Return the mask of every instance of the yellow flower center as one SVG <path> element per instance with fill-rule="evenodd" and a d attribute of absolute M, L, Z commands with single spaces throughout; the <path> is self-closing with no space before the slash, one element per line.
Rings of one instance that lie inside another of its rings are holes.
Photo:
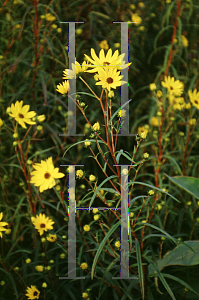
<path fill-rule="evenodd" d="M 49 174 L 51 173 L 45 173 L 44 177 L 47 179 L 49 179 L 51 175 Z"/>
<path fill-rule="evenodd" d="M 24 115 L 20 113 L 18 114 L 19 118 L 24 118 Z"/>
<path fill-rule="evenodd" d="M 110 77 L 108 78 L 107 79 L 107 83 L 109 84 L 113 83 L 113 79 Z"/>
<path fill-rule="evenodd" d="M 45 228 L 45 224 L 43 223 L 41 223 L 40 226 L 40 228 Z"/>

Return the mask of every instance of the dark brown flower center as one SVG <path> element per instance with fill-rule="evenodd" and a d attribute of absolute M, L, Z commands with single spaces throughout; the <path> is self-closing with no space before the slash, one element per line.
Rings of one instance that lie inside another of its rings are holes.
<path fill-rule="evenodd" d="M 49 173 L 45 173 L 44 177 L 47 179 L 49 179 L 51 175 Z"/>
<path fill-rule="evenodd" d="M 193 101 L 195 102 L 193 103 L 198 104 L 198 101 L 196 100 Z"/>
<path fill-rule="evenodd" d="M 173 90 L 173 87 L 170 87 L 170 90 Z"/>
<path fill-rule="evenodd" d="M 40 226 L 40 228 L 45 228 L 45 224 L 43 223 L 41 223 Z"/>
<path fill-rule="evenodd" d="M 108 62 L 104 62 L 103 65 L 105 66 L 106 65 L 110 65 L 110 63 Z"/>
<path fill-rule="evenodd" d="M 33 296 L 37 296 L 38 294 L 37 290 L 36 292 L 35 290 L 33 293 Z"/>
<path fill-rule="evenodd" d="M 113 83 L 113 79 L 110 77 L 108 78 L 107 79 L 107 83 L 109 84 Z"/>
<path fill-rule="evenodd" d="M 20 113 L 18 114 L 19 118 L 24 118 L 24 115 Z"/>

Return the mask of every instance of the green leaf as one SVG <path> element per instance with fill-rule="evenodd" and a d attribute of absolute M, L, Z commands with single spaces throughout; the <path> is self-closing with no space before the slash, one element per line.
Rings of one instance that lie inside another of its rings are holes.
<path fill-rule="evenodd" d="M 136 254 L 138 266 L 138 271 L 139 281 L 141 289 L 142 299 L 144 299 L 144 276 L 142 266 L 141 254 L 140 247 L 138 240 L 135 240 L 136 248 Z"/>
<path fill-rule="evenodd" d="M 186 176 L 180 176 L 170 177 L 166 174 L 164 173 L 172 182 L 178 186 L 183 189 L 196 198 L 199 199 L 199 178 L 192 177 Z"/>
<path fill-rule="evenodd" d="M 104 247 L 107 240 L 108 240 L 111 235 L 121 223 L 121 220 L 119 221 L 112 227 L 104 238 L 102 242 L 101 242 L 99 247 L 94 258 L 91 271 L 91 278 L 93 281 L 94 270 L 97 263 L 97 261 L 103 248 Z"/>
<path fill-rule="evenodd" d="M 156 265 L 157 263 L 157 267 L 160 271 L 165 267 L 171 265 L 191 266 L 199 264 L 199 241 L 187 241 L 182 244 L 178 245 L 174 250 L 167 252 L 163 259 L 157 260 Z M 154 269 L 152 265 L 149 265 L 148 272 L 149 270 L 149 275 L 153 273 Z"/>

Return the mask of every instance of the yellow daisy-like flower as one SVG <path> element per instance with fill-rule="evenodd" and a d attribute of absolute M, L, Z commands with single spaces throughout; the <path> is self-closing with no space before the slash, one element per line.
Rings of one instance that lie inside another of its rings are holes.
<path fill-rule="evenodd" d="M 166 88 L 168 90 L 169 94 L 169 96 L 177 96 L 181 96 L 182 92 L 183 94 L 184 84 L 178 80 L 176 82 L 173 76 L 172 78 L 169 76 L 165 76 L 165 81 L 163 81 L 161 82 L 162 86 Z M 170 97 L 171 100 L 172 97 Z"/>
<path fill-rule="evenodd" d="M 151 118 L 150 123 L 152 126 L 157 127 L 159 126 L 159 122 L 157 116 L 156 118 L 155 116 Z"/>
<path fill-rule="evenodd" d="M 112 49 L 109 49 L 105 57 L 104 49 L 101 49 L 98 58 L 97 56 L 94 49 L 92 47 L 91 49 L 91 58 L 85 54 L 84 54 L 87 60 L 94 65 L 89 65 L 89 67 L 93 68 L 92 70 L 88 70 L 85 72 L 88 72 L 93 73 L 98 72 L 99 69 L 105 69 L 115 68 L 119 70 L 124 69 L 131 65 L 131 63 L 127 64 L 123 61 L 125 54 L 119 55 L 119 51 L 117 50 L 115 51 L 113 55 L 112 54 Z"/>
<path fill-rule="evenodd" d="M 70 69 L 65 69 L 63 72 L 63 79 L 71 79 L 75 78 L 76 80 L 76 75 L 86 71 L 88 69 L 88 65 L 85 60 L 82 64 L 81 66 L 76 60 L 74 65 L 72 62 L 72 70 Z"/>
<path fill-rule="evenodd" d="M 52 15 L 49 13 L 47 13 L 46 16 L 46 20 L 48 21 L 52 21 L 56 20 L 56 17 Z"/>
<path fill-rule="evenodd" d="M 131 18 L 132 22 L 136 22 L 135 25 L 137 26 L 142 22 L 142 18 L 136 13 L 133 13 Z"/>
<path fill-rule="evenodd" d="M 88 264 L 87 263 L 83 263 L 80 265 L 80 269 L 81 268 L 84 270 L 88 268 Z"/>
<path fill-rule="evenodd" d="M 98 208 L 93 208 L 93 210 L 92 210 L 95 215 L 98 211 Z"/>
<path fill-rule="evenodd" d="M 82 293 L 82 296 L 84 299 L 88 299 L 89 296 L 88 293 Z"/>
<path fill-rule="evenodd" d="M 95 176 L 91 174 L 89 177 L 89 180 L 93 182 L 94 180 L 95 182 L 96 178 Z"/>
<path fill-rule="evenodd" d="M 31 178 L 30 183 L 32 183 L 36 186 L 40 186 L 40 190 L 41 194 L 44 190 L 51 189 L 56 183 L 55 179 L 64 177 L 66 175 L 62 173 L 59 173 L 59 168 L 54 168 L 52 157 L 50 157 L 45 161 L 41 160 L 41 163 L 37 163 L 33 165 L 33 169 L 34 167 L 35 171 L 31 172 Z"/>
<path fill-rule="evenodd" d="M 148 134 L 148 128 L 147 130 L 145 126 L 141 126 L 143 127 L 138 127 L 138 134 L 141 135 L 141 133 L 147 132 L 145 133 Z"/>
<path fill-rule="evenodd" d="M 46 217 L 45 214 L 40 213 L 40 214 L 35 217 L 31 217 L 31 220 L 33 224 L 38 231 L 41 237 L 42 234 L 43 236 L 44 231 L 51 230 L 53 229 L 53 226 L 52 226 L 55 222 L 50 219 L 48 218 L 50 217 Z"/>
<path fill-rule="evenodd" d="M 193 118 L 189 120 L 189 124 L 192 126 L 196 124 L 196 120 L 197 119 Z"/>
<path fill-rule="evenodd" d="M 100 215 L 98 213 L 97 215 L 93 215 L 95 216 L 93 217 L 96 222 L 100 217 Z"/>
<path fill-rule="evenodd" d="M 182 111 L 182 110 L 186 105 L 186 104 L 183 97 L 176 97 L 178 98 L 174 98 L 174 102 L 173 109 L 176 110 L 176 109 Z"/>
<path fill-rule="evenodd" d="M 52 235 L 54 234 L 50 234 L 47 236 L 47 240 L 50 242 L 55 242 L 57 239 L 57 235 L 56 234 Z"/>
<path fill-rule="evenodd" d="M 120 248 L 120 241 L 116 241 L 118 242 L 115 242 L 115 246 L 118 248 Z"/>
<path fill-rule="evenodd" d="M 17 101 L 14 105 L 12 102 L 9 114 L 11 117 L 15 118 L 15 119 L 23 128 L 27 128 L 25 124 L 26 123 L 30 125 L 33 125 L 37 123 L 30 120 L 30 119 L 34 117 L 36 114 L 36 112 L 32 111 L 28 112 L 30 107 L 30 105 L 24 105 L 23 107 L 23 101 Z"/>
<path fill-rule="evenodd" d="M 61 83 L 58 85 L 57 84 L 57 89 L 56 90 L 60 93 L 64 95 L 64 94 L 68 93 L 69 89 L 69 81 L 66 81 L 65 79 L 65 81 Z"/>
<path fill-rule="evenodd" d="M 27 294 L 25 294 L 28 298 L 30 300 L 39 299 L 40 292 L 35 286 L 31 285 L 31 287 L 27 287 L 27 291 L 26 289 Z"/>
<path fill-rule="evenodd" d="M 192 90 L 189 90 L 188 93 L 190 100 L 190 101 L 193 105 L 194 106 L 198 109 L 199 109 L 199 92 L 197 92 L 196 88 L 192 93 Z"/>
<path fill-rule="evenodd" d="M 37 265 L 39 266 L 35 266 L 35 269 L 39 272 L 43 272 L 44 268 L 42 265 Z"/>
<path fill-rule="evenodd" d="M 151 91 L 153 91 L 157 89 L 156 84 L 155 83 L 151 83 L 150 86 L 149 86 Z"/>
<path fill-rule="evenodd" d="M 157 92 L 157 96 L 158 98 L 162 97 L 163 94 L 161 90 L 158 90 Z"/>
<path fill-rule="evenodd" d="M 111 88 L 116 89 L 116 87 L 120 86 L 128 82 L 124 81 L 121 81 L 121 78 L 123 78 L 123 75 L 119 75 L 120 73 L 120 71 L 118 71 L 118 73 L 116 68 L 108 69 L 105 70 L 101 68 L 102 69 L 98 69 L 99 79 L 99 81 L 94 84 L 98 85 L 102 85 L 102 88 L 106 88 L 109 92 Z"/>
<path fill-rule="evenodd" d="M 184 47 L 188 47 L 188 43 L 189 45 L 188 40 L 184 35 L 183 35 L 181 35 L 182 43 Z"/>
<path fill-rule="evenodd" d="M 86 225 L 83 227 L 84 231 L 90 231 L 90 226 L 88 225 Z"/>
<path fill-rule="evenodd" d="M 77 170 L 76 173 L 76 177 L 80 179 L 82 178 L 84 174 L 82 170 Z"/>
<path fill-rule="evenodd" d="M 107 40 L 104 40 L 100 42 L 99 45 L 101 49 L 103 49 L 108 50 L 109 48 L 109 44 L 108 46 Z"/>
<path fill-rule="evenodd" d="M 1 222 L 1 221 L 3 217 L 3 213 L 1 211 L 0 216 L 0 235 L 1 239 L 3 235 L 2 236 L 2 231 L 6 231 L 7 229 L 3 227 L 8 225 L 8 223 L 6 222 Z"/>

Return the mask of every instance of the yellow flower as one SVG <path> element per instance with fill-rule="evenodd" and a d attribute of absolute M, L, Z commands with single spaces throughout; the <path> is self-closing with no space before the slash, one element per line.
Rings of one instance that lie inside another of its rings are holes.
<path fill-rule="evenodd" d="M 135 25 L 138 26 L 142 21 L 141 17 L 136 13 L 133 13 L 131 18 L 132 22 L 136 22 Z"/>
<path fill-rule="evenodd" d="M 44 282 L 42 285 L 43 288 L 47 288 L 47 283 Z"/>
<path fill-rule="evenodd" d="M 84 143 L 85 146 L 87 147 L 91 145 L 91 143 L 87 138 L 86 141 Z"/>
<path fill-rule="evenodd" d="M 89 180 L 93 182 L 94 180 L 95 182 L 96 178 L 95 176 L 91 174 L 89 177 Z"/>
<path fill-rule="evenodd" d="M 26 123 L 30 125 L 33 125 L 37 123 L 30 120 L 30 119 L 36 115 L 36 112 L 32 111 L 28 112 L 30 107 L 30 105 L 24 105 L 23 107 L 23 101 L 17 101 L 14 106 L 13 102 L 11 105 L 11 112 L 8 114 L 12 117 L 16 119 L 15 120 L 24 128 L 27 128 L 25 124 Z"/>
<path fill-rule="evenodd" d="M 46 118 L 44 114 L 43 115 L 39 115 L 37 118 L 37 119 L 39 122 L 43 122 Z"/>
<path fill-rule="evenodd" d="M 61 82 L 58 86 L 57 84 L 57 89 L 56 90 L 60 93 L 64 95 L 64 94 L 68 93 L 69 89 L 69 81 L 64 80 L 66 81 L 62 82 L 62 85 Z"/>
<path fill-rule="evenodd" d="M 52 15 L 49 13 L 47 13 L 46 16 L 46 20 L 48 21 L 52 21 L 56 20 L 56 17 Z"/>
<path fill-rule="evenodd" d="M 143 156 L 146 160 L 149 156 L 149 155 L 147 152 L 143 154 Z"/>
<path fill-rule="evenodd" d="M 115 242 L 115 246 L 118 248 L 120 248 L 120 241 L 116 241 L 118 242 Z"/>
<path fill-rule="evenodd" d="M 0 119 L 0 127 L 4 126 L 3 125 L 3 122 L 1 118 Z"/>
<path fill-rule="evenodd" d="M 3 212 L 1 212 L 0 215 L 0 237 L 2 238 L 3 237 L 2 232 L 2 231 L 6 231 L 7 229 L 3 227 L 8 225 L 8 223 L 6 222 L 1 222 L 1 221 L 3 217 Z"/>
<path fill-rule="evenodd" d="M 99 45 L 101 49 L 103 49 L 108 50 L 109 48 L 109 44 L 108 46 L 107 40 L 104 40 L 100 42 Z"/>
<path fill-rule="evenodd" d="M 108 94 L 109 99 L 110 98 L 113 98 L 114 96 L 114 91 L 110 90 Z"/>
<path fill-rule="evenodd" d="M 95 208 L 92 210 L 95 215 L 98 211 L 98 208 Z"/>
<path fill-rule="evenodd" d="M 60 29 L 59 27 L 57 30 L 58 33 L 61 33 L 62 31 L 61 27 Z"/>
<path fill-rule="evenodd" d="M 56 23 L 55 25 L 54 23 L 51 27 L 52 29 L 56 29 L 57 27 Z"/>
<path fill-rule="evenodd" d="M 145 7 L 145 4 L 143 2 L 139 2 L 141 3 L 138 3 L 138 7 L 143 8 Z"/>
<path fill-rule="evenodd" d="M 44 268 L 43 266 L 39 265 L 34 268 L 39 272 L 43 272 Z"/>
<path fill-rule="evenodd" d="M 157 96 L 158 98 L 162 97 L 163 94 L 161 90 L 158 90 L 157 92 Z"/>
<path fill-rule="evenodd" d="M 81 268 L 84 270 L 88 268 L 88 264 L 87 263 L 83 263 L 80 265 L 80 269 Z"/>
<path fill-rule="evenodd" d="M 92 129 L 93 127 L 93 131 L 99 131 L 100 130 L 100 126 L 99 122 L 97 122 L 93 125 Z"/>
<path fill-rule="evenodd" d="M 190 201 L 188 201 L 187 204 L 189 206 L 193 203 Z"/>
<path fill-rule="evenodd" d="M 191 125 L 195 125 L 196 124 L 196 120 L 197 119 L 193 118 L 189 120 L 189 124 Z"/>
<path fill-rule="evenodd" d="M 77 75 L 83 72 L 84 72 L 88 69 L 88 65 L 86 61 L 83 62 L 81 66 L 76 60 L 74 65 L 72 62 L 72 70 L 70 69 L 65 69 L 63 72 L 63 79 L 68 79 L 66 80 L 76 78 L 76 74 Z"/>
<path fill-rule="evenodd" d="M 155 127 L 158 127 L 159 126 L 159 122 L 157 117 L 152 117 L 150 121 L 150 124 Z"/>
<path fill-rule="evenodd" d="M 28 265 L 31 261 L 32 260 L 28 258 L 27 260 L 26 258 L 26 262 Z"/>
<path fill-rule="evenodd" d="M 39 299 L 40 292 L 35 286 L 31 285 L 31 287 L 27 287 L 26 291 L 27 293 L 28 294 L 24 294 L 28 297 L 29 300 Z"/>
<path fill-rule="evenodd" d="M 169 76 L 165 76 L 165 81 L 163 81 L 161 82 L 162 86 L 166 88 L 168 90 L 169 94 L 169 96 L 181 96 L 182 92 L 183 94 L 184 84 L 178 80 L 176 82 L 173 76 L 172 78 Z"/>
<path fill-rule="evenodd" d="M 83 31 L 80 27 L 79 29 L 76 29 L 76 34 L 78 35 L 82 34 L 82 30 Z"/>
<path fill-rule="evenodd" d="M 130 212 L 129 217 L 132 218 L 133 218 L 134 214 L 133 212 Z"/>
<path fill-rule="evenodd" d="M 156 84 L 155 83 L 151 83 L 150 86 L 150 90 L 153 91 L 157 89 Z"/>
<path fill-rule="evenodd" d="M 63 254 L 60 254 L 60 258 L 63 259 L 65 258 L 65 253 L 61 253 Z"/>
<path fill-rule="evenodd" d="M 109 49 L 105 57 L 104 49 L 101 49 L 99 53 L 99 57 L 97 57 L 97 56 L 94 49 L 92 47 L 91 49 L 91 53 L 92 59 L 88 56 L 85 54 L 84 54 L 86 58 L 92 65 L 90 65 L 88 66 L 94 69 L 90 70 L 85 71 L 87 72 L 94 73 L 98 72 L 99 69 L 103 69 L 106 70 L 112 68 L 120 70 L 126 68 L 131 65 L 131 63 L 127 64 L 125 64 L 125 62 L 123 60 L 125 54 L 119 55 L 119 51 L 117 50 L 115 51 L 113 55 L 112 54 L 112 49 Z"/>
<path fill-rule="evenodd" d="M 119 111 L 118 115 L 120 118 L 124 118 L 126 114 L 126 110 L 123 109 Z"/>
<path fill-rule="evenodd" d="M 56 234 L 52 235 L 54 234 L 50 234 L 47 236 L 47 240 L 50 242 L 55 242 L 57 238 L 57 235 Z"/>
<path fill-rule="evenodd" d="M 120 43 L 116 43 L 114 44 L 115 48 L 118 48 L 122 45 Z"/>
<path fill-rule="evenodd" d="M 128 169 L 123 169 L 122 171 L 122 175 L 128 175 Z"/>
<path fill-rule="evenodd" d="M 191 103 L 190 102 L 186 104 L 185 107 L 186 109 L 190 109 L 191 107 Z"/>
<path fill-rule="evenodd" d="M 36 217 L 31 217 L 31 220 L 33 224 L 38 231 L 41 237 L 42 234 L 43 236 L 44 231 L 51 230 L 53 229 L 53 226 L 52 226 L 55 222 L 50 219 L 48 218 L 50 217 L 46 217 L 45 214 L 40 213 L 39 215 L 36 215 Z"/>
<path fill-rule="evenodd" d="M 189 90 L 188 93 L 190 100 L 190 101 L 193 105 L 194 106 L 198 109 L 199 109 L 199 92 L 197 92 L 196 88 L 192 93 L 192 90 Z"/>
<path fill-rule="evenodd" d="M 148 193 L 150 196 L 154 195 L 154 191 L 153 190 L 149 190 Z"/>
<path fill-rule="evenodd" d="M 131 4 L 130 7 L 133 11 L 136 7 L 135 4 Z"/>
<path fill-rule="evenodd" d="M 183 35 L 181 35 L 182 43 L 184 47 L 188 47 L 188 39 Z"/>
<path fill-rule="evenodd" d="M 146 220 L 142 220 L 142 223 L 146 223 L 148 221 Z"/>
<path fill-rule="evenodd" d="M 87 299 L 89 297 L 88 293 L 82 293 L 82 297 L 85 299 Z"/>
<path fill-rule="evenodd" d="M 138 127 L 138 133 L 140 136 L 142 132 L 143 134 L 145 132 L 147 135 L 148 133 L 148 129 L 144 126 L 140 127 Z"/>
<path fill-rule="evenodd" d="M 40 186 L 40 190 L 41 194 L 44 190 L 51 189 L 54 185 L 55 187 L 56 183 L 55 179 L 64 177 L 66 175 L 62 173 L 59 173 L 59 168 L 54 168 L 52 157 L 50 157 L 45 161 L 41 160 L 41 163 L 35 163 L 32 167 L 36 170 L 32 172 L 31 173 L 31 178 L 30 183 L 32 183 L 36 186 Z"/>
<path fill-rule="evenodd" d="M 144 133 L 143 131 L 140 135 L 140 136 L 143 140 L 146 139 L 147 135 L 147 134 L 146 130 Z"/>
<path fill-rule="evenodd" d="M 169 4 L 171 3 L 171 0 L 166 0 L 166 3 Z"/>
<path fill-rule="evenodd" d="M 97 221 L 100 217 L 100 215 L 98 214 L 94 216 L 94 220 Z"/>
<path fill-rule="evenodd" d="M 111 88 L 115 89 L 119 86 L 123 85 L 124 84 L 128 82 L 120 80 L 122 79 L 124 75 L 120 75 L 120 71 L 117 72 L 117 68 L 112 68 L 110 69 L 106 68 L 108 69 L 99 68 L 98 71 L 99 77 L 99 81 L 94 84 L 99 85 L 103 86 L 102 87 L 102 88 L 106 88 L 109 92 L 111 89 Z"/>
<path fill-rule="evenodd" d="M 158 204 L 157 207 L 158 210 L 161 210 L 162 209 L 162 205 Z"/>
<path fill-rule="evenodd" d="M 145 27 L 144 26 L 140 26 L 139 29 L 140 31 L 144 31 L 145 29 Z"/>
<path fill-rule="evenodd" d="M 86 225 L 83 227 L 84 231 L 90 231 L 90 226 L 88 225 Z"/>
<path fill-rule="evenodd" d="M 77 170 L 76 173 L 76 177 L 80 179 L 82 178 L 84 174 L 82 170 Z"/>

